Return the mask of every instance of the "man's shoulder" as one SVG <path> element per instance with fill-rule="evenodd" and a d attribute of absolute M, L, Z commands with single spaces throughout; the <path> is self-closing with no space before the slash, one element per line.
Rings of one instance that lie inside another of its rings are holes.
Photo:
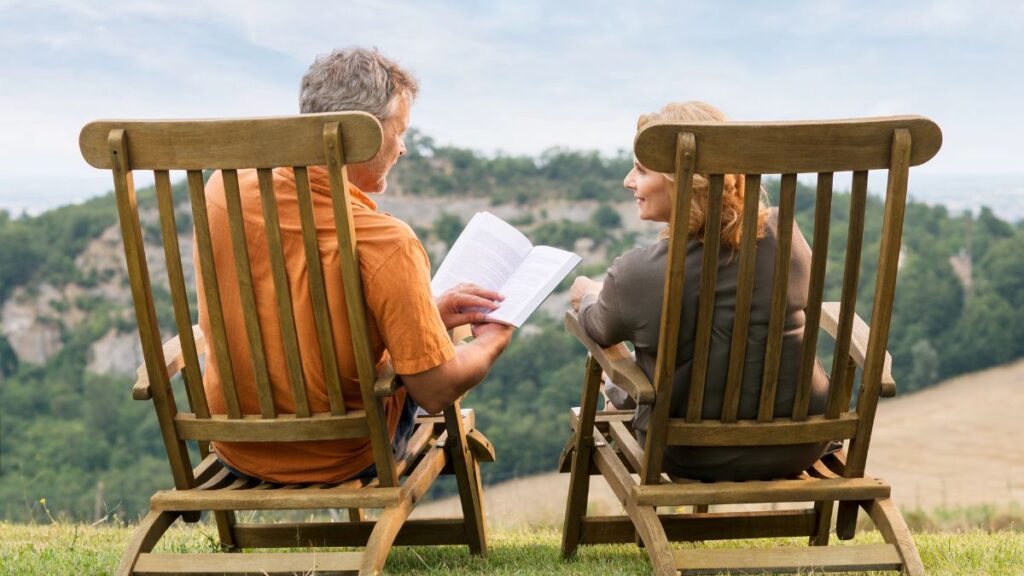
<path fill-rule="evenodd" d="M 369 210 L 359 210 L 354 214 L 355 230 L 361 260 L 369 271 L 373 271 L 388 263 L 399 265 L 412 263 L 419 267 L 423 267 L 429 270 L 429 262 L 425 250 L 413 229 L 409 224 L 390 215 Z"/>

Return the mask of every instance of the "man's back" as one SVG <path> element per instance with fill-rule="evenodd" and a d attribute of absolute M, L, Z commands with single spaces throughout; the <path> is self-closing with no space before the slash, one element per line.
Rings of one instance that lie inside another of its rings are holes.
<path fill-rule="evenodd" d="M 450 359 L 455 354 L 429 291 L 429 261 L 414 233 L 406 224 L 386 214 L 377 213 L 374 201 L 352 186 L 352 211 L 367 306 L 370 341 L 378 366 L 389 357 L 397 373 L 417 373 Z M 343 480 L 366 468 L 373 460 L 368 439 L 276 444 L 215 443 L 215 451 L 231 466 L 250 475 L 277 482 L 330 482 Z M 280 221 L 281 239 L 304 378 L 312 413 L 330 411 L 310 295 L 294 175 L 291 169 L 275 169 L 273 181 Z M 268 243 L 263 226 L 263 214 L 256 171 L 238 172 L 242 211 L 259 323 L 264 338 L 267 370 L 278 412 L 294 413 L 285 353 L 276 306 Z M 259 414 L 253 368 L 231 245 L 224 184 L 220 171 L 207 184 L 207 207 L 233 371 L 243 414 Z M 308 170 L 322 266 L 345 404 L 350 411 L 363 409 L 349 331 L 328 177 L 325 169 L 313 166 Z M 206 363 L 205 388 L 212 413 L 226 413 L 215 356 Z M 389 432 L 393 436 L 405 395 L 404 389 L 384 400 Z M 200 324 L 205 334 L 211 332 L 200 272 L 197 266 Z"/>

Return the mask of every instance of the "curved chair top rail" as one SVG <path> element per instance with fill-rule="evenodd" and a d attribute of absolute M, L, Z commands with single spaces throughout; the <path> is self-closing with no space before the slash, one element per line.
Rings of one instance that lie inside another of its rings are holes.
<path fill-rule="evenodd" d="M 340 124 L 345 164 L 370 160 L 379 150 L 381 142 L 381 127 L 375 116 L 362 112 L 340 112 L 277 117 L 195 120 L 102 120 L 91 122 L 82 129 L 79 140 L 81 152 L 91 166 L 102 169 L 112 169 L 108 140 L 111 130 L 125 129 L 131 170 L 182 170 L 260 168 L 321 165 L 327 164 L 323 135 L 324 125 L 335 122 Z"/>
<path fill-rule="evenodd" d="M 932 158 L 942 145 L 941 129 L 929 119 L 921 116 L 892 116 L 859 119 L 779 122 L 659 122 L 646 126 L 636 135 L 634 148 L 638 161 L 650 170 L 668 173 L 675 172 L 675 153 L 678 134 L 689 132 L 694 134 L 697 147 L 695 172 L 709 174 L 773 174 L 856 171 L 888 168 L 891 160 L 889 151 L 894 129 L 908 129 L 911 136 L 910 166 L 922 164 Z"/>

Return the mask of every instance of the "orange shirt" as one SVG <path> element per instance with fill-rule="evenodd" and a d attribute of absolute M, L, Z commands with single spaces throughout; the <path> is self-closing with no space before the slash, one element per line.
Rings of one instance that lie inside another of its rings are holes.
<path fill-rule="evenodd" d="M 353 186 L 349 187 L 372 349 L 379 366 L 389 358 L 398 374 L 418 373 L 439 365 L 453 357 L 455 353 L 431 294 L 429 259 L 409 225 L 389 215 L 376 212 L 375 202 Z M 214 442 L 214 450 L 229 465 L 252 476 L 279 483 L 344 481 L 374 461 L 368 437 L 350 440 L 277 443 Z M 312 413 L 329 411 L 308 280 L 294 176 L 291 168 L 278 168 L 272 172 L 301 359 Z M 255 298 L 275 407 L 279 413 L 294 413 L 278 315 L 256 170 L 238 172 L 241 201 Z M 205 188 L 215 263 L 233 372 L 243 414 L 260 414 L 253 368 L 234 261 L 222 174 L 216 171 Z M 346 409 L 363 410 L 347 317 L 328 176 L 324 167 L 308 168 L 323 271 Z M 211 413 L 224 414 L 226 409 L 216 355 L 211 344 L 205 367 L 204 384 Z M 390 436 L 394 435 L 406 393 L 404 387 L 384 402 Z M 200 325 L 205 335 L 212 334 L 198 259 L 196 267 Z"/>

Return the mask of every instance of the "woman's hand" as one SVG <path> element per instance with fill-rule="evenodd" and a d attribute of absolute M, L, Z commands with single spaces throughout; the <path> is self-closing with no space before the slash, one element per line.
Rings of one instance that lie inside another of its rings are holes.
<path fill-rule="evenodd" d="M 436 303 L 446 330 L 466 324 L 483 322 L 485 314 L 498 308 L 504 297 L 496 292 L 484 289 L 474 284 L 462 283 L 446 291 L 438 298 Z"/>
<path fill-rule="evenodd" d="M 584 296 L 591 293 L 600 293 L 603 284 L 586 277 L 580 276 L 575 279 L 570 291 L 571 305 L 574 311 L 578 312 L 581 301 Z"/>

